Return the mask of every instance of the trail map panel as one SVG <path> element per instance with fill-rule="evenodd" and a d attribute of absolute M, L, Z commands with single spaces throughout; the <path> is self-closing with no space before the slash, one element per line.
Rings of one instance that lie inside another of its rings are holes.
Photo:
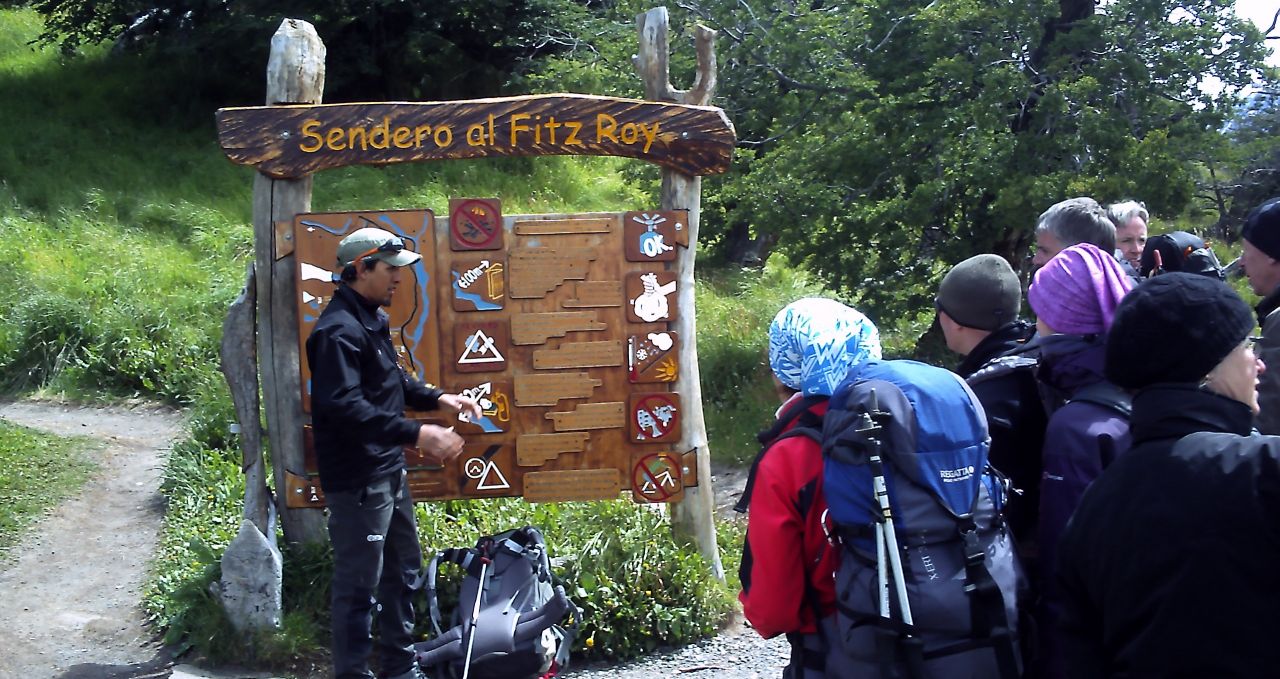
<path fill-rule="evenodd" d="M 397 233 L 424 259 L 407 271 L 388 311 L 400 364 L 407 373 L 480 402 L 483 417 L 470 422 L 439 412 L 409 413 L 419 421 L 454 427 L 467 443 L 463 456 L 439 465 L 423 451 L 405 448 L 414 500 L 523 496 L 530 502 L 600 499 L 628 491 L 637 503 L 677 501 L 697 479 L 683 470 L 695 461 L 655 450 L 654 444 L 670 444 L 679 438 L 680 399 L 670 389 L 676 375 L 679 338 L 670 328 L 674 277 L 665 260 L 643 256 L 632 262 L 627 256 L 627 217 L 640 217 L 630 232 L 637 244 L 645 233 L 660 233 L 663 245 L 682 246 L 669 227 L 688 222 L 685 211 L 650 211 L 505 216 L 498 200 L 461 198 L 450 201 L 452 214 L 461 206 L 485 205 L 463 232 L 428 210 L 300 214 L 291 226 L 296 248 L 302 346 L 335 288 L 337 241 L 362 226 L 375 226 Z M 288 501 L 307 508 L 324 505 L 316 480 L 312 437 L 307 436 L 307 469 L 298 471 Z M 303 351 L 302 390 L 306 399 L 311 373 Z M 457 248 L 460 232 L 467 244 L 497 249 Z M 660 250 L 650 238 L 648 252 Z M 492 217 L 487 226 L 474 221 Z"/>

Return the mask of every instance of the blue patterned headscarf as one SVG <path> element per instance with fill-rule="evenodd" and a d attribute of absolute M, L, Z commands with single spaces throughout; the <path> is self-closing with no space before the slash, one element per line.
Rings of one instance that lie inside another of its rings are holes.
<path fill-rule="evenodd" d="M 833 300 L 821 298 L 805 298 L 787 305 L 774 318 L 769 329 L 769 357 L 770 367 L 781 383 L 806 395 L 831 395 L 850 371 L 872 359 L 881 359 L 881 349 L 877 327 L 859 311 Z"/>

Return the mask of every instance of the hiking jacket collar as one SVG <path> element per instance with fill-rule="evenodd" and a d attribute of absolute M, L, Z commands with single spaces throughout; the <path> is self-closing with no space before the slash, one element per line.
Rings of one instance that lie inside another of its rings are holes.
<path fill-rule="evenodd" d="M 363 327 L 370 332 L 379 333 L 388 327 L 388 317 L 378 304 L 369 301 L 347 285 L 343 284 L 338 286 L 333 297 L 341 300 L 347 307 L 351 309 Z"/>
<path fill-rule="evenodd" d="M 1164 439 L 1179 439 L 1194 432 L 1215 432 L 1248 435 L 1252 429 L 1252 413 L 1248 406 L 1234 399 L 1201 389 L 1192 384 L 1158 384 L 1143 389 L 1134 396 L 1131 430 L 1134 445 L 1148 441 Z"/>
<path fill-rule="evenodd" d="M 1036 339 L 1036 344 L 1039 348 L 1041 359 L 1037 376 L 1043 383 L 1068 395 L 1072 394 L 1079 388 L 1102 381 L 1105 355 L 1105 337 L 1097 335 L 1084 336 L 1057 334 Z"/>
<path fill-rule="evenodd" d="M 1277 287 L 1258 304 L 1255 308 L 1257 315 L 1259 324 L 1261 326 L 1269 315 L 1280 307 L 1280 287 Z"/>
<path fill-rule="evenodd" d="M 991 360 L 1009 353 L 1025 345 L 1033 333 L 1035 327 L 1024 321 L 1016 320 L 998 328 L 978 343 L 957 368 L 957 373 L 966 379 Z"/>

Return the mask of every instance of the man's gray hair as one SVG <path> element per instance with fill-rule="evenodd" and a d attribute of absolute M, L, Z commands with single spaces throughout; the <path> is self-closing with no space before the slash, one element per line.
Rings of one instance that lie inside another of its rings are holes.
<path fill-rule="evenodd" d="M 1109 205 L 1107 209 L 1107 216 L 1117 229 L 1124 227 L 1135 217 L 1140 217 L 1144 224 L 1148 224 L 1150 220 L 1150 215 L 1144 204 L 1138 201 L 1128 200 Z"/>
<path fill-rule="evenodd" d="M 1036 233 L 1051 232 L 1064 248 L 1081 243 L 1090 243 L 1107 253 L 1112 253 L 1116 247 L 1116 238 L 1115 227 L 1104 209 L 1093 198 L 1079 197 L 1062 201 L 1052 206 L 1040 215 L 1036 228 Z"/>

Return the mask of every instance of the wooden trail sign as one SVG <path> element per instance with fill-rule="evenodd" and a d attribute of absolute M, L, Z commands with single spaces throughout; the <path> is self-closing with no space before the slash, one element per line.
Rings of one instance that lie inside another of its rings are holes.
<path fill-rule="evenodd" d="M 641 282 L 646 302 L 637 308 L 638 295 L 624 299 L 624 279 L 629 272 L 676 271 L 676 291 L 665 304 L 673 320 L 608 332 L 626 358 L 622 379 L 654 389 L 665 383 L 681 395 L 683 414 L 664 425 L 663 439 L 679 428 L 678 453 L 633 449 L 630 465 L 582 469 L 557 464 L 584 455 L 600 431 L 554 432 L 470 452 L 461 476 L 416 469 L 408 480 L 416 497 L 446 497 L 462 483 L 476 492 L 502 493 L 518 482 L 529 501 L 612 496 L 630 484 L 637 500 L 673 502 L 672 526 L 695 540 L 717 578 L 724 579 L 716 542 L 709 460 L 694 339 L 693 270 L 700 209 L 700 176 L 726 172 L 736 137 L 722 110 L 709 106 L 716 85 L 715 31 L 696 26 L 697 70 L 691 90 L 675 90 L 668 79 L 668 12 L 660 6 L 636 17 L 640 48 L 634 59 L 649 101 L 580 95 L 550 95 L 452 102 L 321 105 L 326 47 L 306 21 L 285 19 L 273 39 L 267 68 L 267 107 L 223 109 L 216 113 L 222 149 L 233 162 L 256 167 L 253 211 L 255 262 L 248 284 L 256 282 L 258 357 L 277 499 L 286 540 L 295 544 L 324 540 L 322 513 L 296 510 L 324 501 L 311 480 L 294 472 L 315 468 L 305 445 L 305 388 L 297 389 L 302 338 L 297 333 L 309 310 L 297 307 L 300 297 L 292 228 L 296 215 L 311 211 L 311 174 L 325 168 L 436 159 L 550 155 L 599 155 L 637 158 L 663 166 L 661 210 L 626 215 L 628 235 L 639 240 L 626 252 L 626 267 L 528 244 L 516 279 L 508 278 L 513 259 L 487 258 L 487 252 L 512 248 L 472 233 L 487 228 L 483 213 L 448 246 L 436 241 L 436 251 L 462 254 L 424 275 L 452 276 L 457 294 L 448 310 L 437 300 L 436 311 L 480 315 L 511 305 L 519 312 L 549 311 L 528 306 L 549 293 L 559 299 L 559 311 L 597 309 L 607 321 L 661 311 L 668 281 Z M 601 371 L 624 363 L 620 357 L 588 356 L 596 346 L 580 340 L 572 354 L 543 353 L 544 362 L 580 364 L 588 377 L 567 379 L 568 391 L 546 393 L 547 384 L 492 379 L 510 374 L 458 373 L 455 386 L 493 393 L 493 416 L 499 419 L 521 387 L 529 401 L 564 413 L 584 397 L 568 395 L 589 389 L 594 403 L 617 397 L 617 377 L 600 377 Z M 551 218 L 535 216 L 504 224 L 504 235 L 597 237 L 622 227 L 605 215 Z M 445 343 L 432 332 L 399 357 L 422 374 L 450 370 L 437 354 Z M 517 360 L 532 360 L 532 351 L 559 352 L 561 340 L 549 336 L 550 345 L 512 346 Z M 498 466 L 549 463 L 513 482 Z M 237 409 L 256 409 L 244 394 L 254 390 L 243 379 L 238 381 Z M 240 426 L 260 431 L 257 416 L 240 415 Z M 631 404 L 623 418 L 635 417 L 643 405 Z M 234 307 L 228 323 L 247 323 Z M 672 210 L 687 211 L 683 221 L 670 220 Z M 625 440 L 622 431 L 609 430 L 605 438 Z M 503 420 L 497 431 L 512 432 L 515 425 Z M 665 336 L 686 338 L 667 348 Z M 566 337 L 601 332 L 566 330 Z M 569 271 L 554 272 L 568 258 Z"/>
<path fill-rule="evenodd" d="M 615 498 L 625 490 L 638 502 L 675 502 L 696 484 L 695 456 L 672 452 L 680 434 L 684 403 L 675 389 L 680 345 L 665 316 L 645 309 L 663 307 L 676 284 L 663 248 L 635 248 L 653 239 L 657 229 L 623 227 L 627 217 L 659 215 L 659 211 L 570 215 L 503 215 L 497 199 L 454 199 L 447 220 L 427 210 L 395 210 L 297 215 L 288 227 L 296 275 L 300 402 L 310 412 L 310 375 L 304 344 L 335 290 L 337 244 L 345 235 L 370 224 L 393 232 L 422 258 L 402 271 L 402 284 L 386 310 L 398 361 L 407 373 L 479 402 L 483 416 L 471 422 L 438 412 L 408 413 L 415 419 L 456 427 L 467 443 L 463 456 L 443 465 L 432 465 L 420 451 L 405 448 L 411 488 L 416 500 L 522 496 L 534 502 Z M 293 491 L 285 495 L 293 507 L 323 507 L 323 493 L 316 493 L 314 439 L 307 436 L 305 468 L 294 468 Z M 618 304 L 579 309 L 584 290 L 577 285 L 598 285 L 616 291 Z M 654 276 L 647 292 L 639 286 L 623 304 L 620 281 L 638 281 Z M 481 299 L 478 289 L 507 291 L 503 276 L 523 294 Z M 687 223 L 687 212 L 662 212 L 670 225 Z M 454 219 L 467 219 L 474 232 L 460 240 Z M 657 471 L 636 475 L 636 461 L 643 458 Z M 499 249 L 476 251 L 474 245 L 501 244 Z M 671 471 L 654 460 L 677 461 Z M 627 258 L 627 251 L 653 254 Z M 480 212 L 465 216 L 466 205 Z M 671 231 L 673 248 L 681 242 Z"/>
<path fill-rule="evenodd" d="M 459 101 L 331 104 L 306 106 L 271 106 L 220 109 L 216 115 L 221 148 L 234 163 L 249 165 L 274 178 L 299 178 L 321 170 L 357 164 L 377 165 L 413 161 L 511 156 L 577 155 L 617 156 L 641 159 L 690 175 L 720 174 L 728 169 L 735 140 L 734 128 L 720 108 L 576 94 L 555 94 Z"/>

